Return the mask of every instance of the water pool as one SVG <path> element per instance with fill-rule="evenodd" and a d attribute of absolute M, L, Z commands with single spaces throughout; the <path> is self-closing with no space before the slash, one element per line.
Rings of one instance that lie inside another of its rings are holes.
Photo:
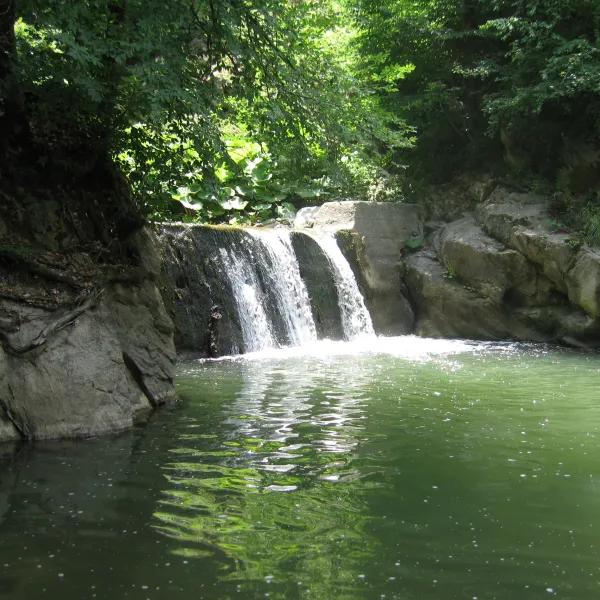
<path fill-rule="evenodd" d="M 14 600 L 43 598 L 224 599 L 230 598 L 399 599 L 440 600 L 569 598 L 583 600 L 600 598 L 600 355 L 537 346 L 437 341 L 408 337 L 347 344 L 323 342 L 302 350 L 279 351 L 216 361 L 186 361 L 180 365 L 178 386 L 182 402 L 174 408 L 160 411 L 147 424 L 117 437 L 74 442 L 40 443 L 0 454 L 0 597 Z"/>

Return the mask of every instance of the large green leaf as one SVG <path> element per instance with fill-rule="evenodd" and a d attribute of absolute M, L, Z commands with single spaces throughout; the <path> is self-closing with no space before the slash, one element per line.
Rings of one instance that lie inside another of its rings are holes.
<path fill-rule="evenodd" d="M 219 201 L 221 207 L 226 210 L 244 210 L 248 206 L 249 202 L 240 198 L 241 197 L 233 196 L 235 197 L 230 197 L 226 199 Z"/>

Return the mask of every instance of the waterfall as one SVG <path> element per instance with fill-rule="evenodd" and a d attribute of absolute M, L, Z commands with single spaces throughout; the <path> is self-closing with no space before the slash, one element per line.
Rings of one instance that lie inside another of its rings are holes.
<path fill-rule="evenodd" d="M 220 248 L 219 250 L 221 261 L 230 284 L 236 306 L 246 353 L 273 347 L 275 343 L 268 317 L 265 310 L 257 272 L 250 255 L 240 252 L 238 248 L 232 247 L 228 249 Z"/>
<path fill-rule="evenodd" d="M 246 353 L 283 345 L 301 345 L 316 341 L 317 335 L 306 287 L 301 277 L 297 260 L 292 248 L 289 231 L 264 230 L 249 230 L 240 243 L 218 250 L 224 273 L 229 281 L 236 306 Z"/>
<path fill-rule="evenodd" d="M 335 282 L 338 292 L 338 301 L 341 314 L 343 328 L 345 337 L 349 340 L 366 335 L 374 335 L 374 330 L 371 318 L 359 289 L 353 272 L 348 262 L 341 251 L 333 235 L 326 232 L 312 232 L 311 236 L 319 245 L 330 261 Z"/>
<path fill-rule="evenodd" d="M 266 264 L 265 273 L 266 285 L 274 296 L 277 307 L 285 324 L 289 341 L 292 345 L 297 346 L 316 341 L 317 335 L 309 298 L 306 286 L 301 277 L 298 262 L 291 243 L 289 231 L 274 230 L 268 231 L 252 230 L 249 234 L 262 245 L 264 253 L 257 257 Z"/>
<path fill-rule="evenodd" d="M 350 266 L 339 248 L 333 235 L 325 232 L 293 231 L 282 228 L 271 229 L 216 227 L 197 225 L 164 225 L 162 231 L 165 260 L 165 272 L 172 294 L 168 297 L 174 315 L 179 342 L 184 350 L 215 356 L 262 351 L 286 347 L 311 347 L 318 339 L 351 340 L 373 333 L 371 320 Z"/>

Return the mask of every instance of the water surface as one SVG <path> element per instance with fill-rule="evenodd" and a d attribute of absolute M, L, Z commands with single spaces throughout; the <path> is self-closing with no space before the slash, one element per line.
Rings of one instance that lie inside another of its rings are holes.
<path fill-rule="evenodd" d="M 349 344 L 321 343 L 305 350 L 289 350 L 210 362 L 189 361 L 180 366 L 179 389 L 183 401 L 175 408 L 159 411 L 148 425 L 114 438 L 23 446 L 15 453 L 0 454 L 0 597 L 18 600 L 41 598 L 225 599 L 229 598 L 342 599 L 394 598 L 408 600 L 573 598 L 583 600 L 600 598 L 600 356 L 534 346 L 479 344 L 401 338 Z"/>

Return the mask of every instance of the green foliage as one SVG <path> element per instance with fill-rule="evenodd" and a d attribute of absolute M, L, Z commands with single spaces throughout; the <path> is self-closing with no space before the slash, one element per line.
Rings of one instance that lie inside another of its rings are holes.
<path fill-rule="evenodd" d="M 446 270 L 444 274 L 443 273 L 444 278 L 451 280 L 452 280 L 456 279 L 457 275 L 456 269 L 454 265 L 453 265 L 449 263 L 447 264 L 446 265 Z"/>
<path fill-rule="evenodd" d="M 145 213 L 156 219 L 182 218 L 213 222 L 252 222 L 289 215 L 294 208 L 326 198 L 356 197 L 380 200 L 401 200 L 417 179 L 441 183 L 464 171 L 497 170 L 504 156 L 507 168 L 558 181 L 564 190 L 585 191 L 600 183 L 600 4 L 595 0 L 285 0 L 177 0 L 167 3 L 156 0 L 21 0 L 16 30 L 19 75 L 34 140 L 49 149 L 43 163 L 75 165 L 86 174 L 107 154 L 119 164 Z"/>
<path fill-rule="evenodd" d="M 112 155 L 128 178 L 141 206 L 154 218 L 170 218 L 192 211 L 198 219 L 211 221 L 254 220 L 290 214 L 289 201 L 299 202 L 325 194 L 363 194 L 385 166 L 385 151 L 408 144 L 406 128 L 396 116 L 384 111 L 352 70 L 356 58 L 349 44 L 355 29 L 340 24 L 346 13 L 340 2 L 248 0 L 242 3 L 232 0 L 177 0 L 167 3 L 154 0 L 41 0 L 22 0 L 16 29 L 20 74 L 35 137 L 52 148 L 53 160 L 80 155 L 82 170 L 89 169 L 106 151 Z M 238 142 L 254 150 L 244 158 L 235 155 Z M 382 74 L 385 81 L 395 76 L 393 69 Z"/>
<path fill-rule="evenodd" d="M 423 236 L 413 236 L 406 240 L 404 244 L 404 248 L 409 252 L 414 252 L 422 249 L 425 243 L 425 240 Z"/>
<path fill-rule="evenodd" d="M 580 217 L 582 238 L 585 243 L 595 247 L 600 247 L 600 206 L 596 203 L 594 204 L 590 204 L 585 207 Z"/>
<path fill-rule="evenodd" d="M 600 4 L 594 0 L 534 0 L 530 2 L 511 0 L 349 0 L 360 28 L 359 49 L 366 78 L 380 82 L 383 74 L 393 74 L 377 91 L 385 107 L 417 128 L 417 151 L 403 154 L 403 160 L 410 164 L 412 174 L 434 181 L 443 181 L 462 171 L 490 169 L 504 156 L 509 167 L 523 171 L 528 170 L 554 178 L 568 162 L 569 147 L 575 142 L 598 148 L 600 139 Z"/>
<path fill-rule="evenodd" d="M 272 160 L 269 154 L 262 152 L 238 153 L 243 149 L 238 148 L 237 162 L 221 163 L 215 170 L 216 179 L 211 182 L 197 180 L 184 187 L 180 187 L 173 195 L 173 199 L 180 202 L 187 209 L 195 212 L 200 220 L 214 222 L 225 220 L 231 224 L 243 222 L 259 222 L 274 218 L 292 219 L 295 213 L 295 206 L 286 200 L 294 196 L 305 198 L 319 197 L 323 192 L 303 187 L 299 184 L 283 184 L 274 177 L 277 165 Z"/>
<path fill-rule="evenodd" d="M 567 243 L 574 248 L 578 248 L 584 243 L 594 247 L 600 247 L 600 191 L 594 191 L 586 194 L 573 194 L 566 192 L 556 193 L 551 207 L 555 229 L 563 232 L 568 231 L 572 233 L 572 237 Z"/>

